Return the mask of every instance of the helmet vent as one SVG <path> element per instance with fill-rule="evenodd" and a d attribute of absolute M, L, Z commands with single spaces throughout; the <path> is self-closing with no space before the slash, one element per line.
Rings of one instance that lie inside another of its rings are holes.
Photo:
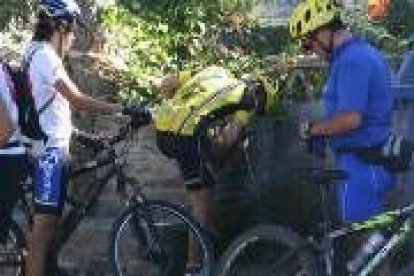
<path fill-rule="evenodd" d="M 328 3 L 326 8 L 328 12 L 329 11 L 333 8 L 332 7 L 331 3 Z"/>
<path fill-rule="evenodd" d="M 305 14 L 305 22 L 308 23 L 311 18 L 311 11 L 308 9 Z"/>
<path fill-rule="evenodd" d="M 302 29 L 301 24 L 302 26 L 301 22 L 298 22 L 296 26 L 296 33 L 301 33 Z"/>

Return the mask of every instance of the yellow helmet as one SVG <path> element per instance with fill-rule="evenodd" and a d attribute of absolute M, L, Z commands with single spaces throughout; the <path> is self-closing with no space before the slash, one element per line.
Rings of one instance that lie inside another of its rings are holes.
<path fill-rule="evenodd" d="M 323 26 L 329 23 L 336 18 L 341 16 L 341 9 L 334 1 L 330 0 L 306 0 L 298 5 L 294 10 L 289 21 L 289 27 L 290 33 L 293 38 L 299 38 L 305 36 Z"/>

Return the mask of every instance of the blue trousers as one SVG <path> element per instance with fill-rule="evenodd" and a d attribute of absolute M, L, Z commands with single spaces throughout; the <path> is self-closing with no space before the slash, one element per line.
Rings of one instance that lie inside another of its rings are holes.
<path fill-rule="evenodd" d="M 364 220 L 383 211 L 385 197 L 388 191 L 391 190 L 395 183 L 395 176 L 387 171 L 383 167 L 369 164 L 362 161 L 353 154 L 338 154 L 336 160 L 338 168 L 347 172 L 350 177 L 338 184 L 338 200 L 340 216 L 343 222 L 359 222 Z"/>

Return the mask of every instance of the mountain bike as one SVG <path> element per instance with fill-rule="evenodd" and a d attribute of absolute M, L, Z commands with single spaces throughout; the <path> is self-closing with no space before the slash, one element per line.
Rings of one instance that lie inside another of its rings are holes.
<path fill-rule="evenodd" d="M 81 200 L 67 199 L 67 205 L 70 205 L 70 210 L 65 214 L 51 243 L 48 260 L 49 265 L 48 269 L 49 273 L 58 273 L 57 256 L 60 250 L 90 211 L 96 204 L 105 187 L 111 179 L 115 179 L 117 187 L 132 187 L 123 170 L 128 152 L 128 138 L 132 136 L 132 126 L 129 122 L 114 136 L 107 139 L 94 137 L 87 135 L 81 135 L 76 138 L 77 142 L 88 148 L 92 148 L 96 154 L 96 158 L 88 161 L 78 166 L 70 172 L 71 180 L 92 171 L 94 175 L 93 183 L 88 185 Z M 168 259 L 173 252 L 166 252 L 160 240 L 161 236 L 156 235 L 153 216 L 159 210 L 169 212 L 176 216 L 177 220 L 183 224 L 196 237 L 195 241 L 203 251 L 203 263 L 208 263 L 209 259 L 208 247 L 202 234 L 201 228 L 182 208 L 163 201 L 147 201 L 141 193 L 134 197 L 141 208 L 139 214 L 143 216 L 138 220 L 142 223 L 134 225 L 139 233 L 145 233 L 148 244 L 156 244 L 159 253 L 158 257 Z M 0 245 L 4 250 L 0 251 L 0 275 L 24 275 L 24 263 L 27 252 L 25 237 L 22 228 L 11 216 L 7 223 L 0 226 Z M 25 219 L 29 225 L 32 223 L 34 214 L 31 202 L 32 186 L 30 180 L 21 186 L 20 207 L 23 211 Z M 104 171 L 98 173 L 99 168 Z"/>
<path fill-rule="evenodd" d="M 199 223 L 182 207 L 160 200 L 147 199 L 141 189 L 141 185 L 135 181 L 124 177 L 118 182 L 117 191 L 124 200 L 126 208 L 113 224 L 109 239 L 109 254 L 112 271 L 115 275 L 184 275 L 185 262 L 188 258 L 187 250 L 190 246 L 196 256 L 193 266 L 200 268 L 200 275 L 211 275 L 211 269 L 213 261 L 213 255 L 208 236 Z"/>
<path fill-rule="evenodd" d="M 11 214 L 7 214 L 7 217 L 3 217 L 0 226 L 0 275 L 24 275 L 24 264 L 25 256 L 27 256 L 26 243 L 24 232 L 22 230 L 15 220 L 11 216 Z M 20 188 L 23 190 L 23 187 Z"/>
<path fill-rule="evenodd" d="M 247 275 L 290 275 L 337 275 L 333 265 L 334 255 L 333 241 L 357 233 L 368 232 L 372 230 L 380 230 L 387 233 L 386 238 L 379 248 L 364 260 L 357 272 L 350 273 L 350 275 L 370 275 L 378 269 L 385 260 L 389 259 L 392 254 L 397 253 L 413 231 L 412 217 L 414 213 L 414 203 L 379 214 L 363 222 L 353 224 L 336 229 L 332 225 L 329 213 L 329 202 L 328 198 L 329 186 L 335 180 L 342 180 L 347 177 L 346 173 L 340 170 L 335 170 L 316 168 L 311 168 L 310 173 L 311 177 L 318 186 L 323 223 L 321 234 L 305 238 L 290 229 L 277 225 L 259 225 L 245 232 L 233 241 L 223 254 L 218 263 L 215 275 L 221 276 L 230 275 L 242 276 Z M 401 271 L 401 276 L 414 275 L 414 265 L 410 265 Z"/>
<path fill-rule="evenodd" d="M 80 144 L 93 149 L 94 153 L 98 155 L 95 160 L 90 160 L 80 165 L 75 169 L 71 169 L 70 176 L 71 180 L 84 175 L 90 172 L 94 172 L 94 177 L 93 182 L 88 184 L 85 193 L 85 198 L 81 201 L 77 201 L 70 197 L 66 198 L 66 205 L 70 206 L 70 209 L 60 222 L 58 229 L 52 241 L 48 261 L 50 266 L 47 270 L 51 273 L 57 269 L 57 255 L 60 249 L 71 236 L 81 222 L 87 215 L 92 207 L 96 204 L 98 198 L 106 185 L 113 176 L 117 177 L 119 173 L 117 169 L 117 161 L 124 153 L 117 153 L 114 146 L 120 141 L 124 140 L 126 136 L 130 131 L 130 127 L 128 126 L 121 129 L 117 135 L 107 141 L 100 140 L 90 135 L 83 135 L 76 137 L 76 141 Z M 24 232 L 14 218 L 10 217 L 7 222 L 0 226 L 1 240 L 0 242 L 5 250 L 0 253 L 0 263 L 1 275 L 24 275 L 25 261 L 25 256 L 27 256 L 27 250 Z M 33 223 L 34 209 L 33 211 L 32 197 L 33 185 L 31 177 L 19 186 L 19 203 L 17 204 L 24 217 L 23 221 L 27 222 L 29 229 Z M 102 174 L 98 176 L 98 170 L 107 166 L 111 167 Z M 29 166 L 34 166 L 31 161 Z"/>

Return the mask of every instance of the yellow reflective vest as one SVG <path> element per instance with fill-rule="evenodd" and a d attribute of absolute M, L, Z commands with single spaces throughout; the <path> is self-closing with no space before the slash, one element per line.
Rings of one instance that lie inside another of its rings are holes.
<path fill-rule="evenodd" d="M 227 105 L 239 103 L 245 91 L 246 86 L 244 82 L 238 79 L 229 71 L 221 67 L 215 66 L 211 66 L 199 72 L 193 76 L 183 81 L 173 98 L 163 101 L 156 109 L 153 116 L 154 121 L 157 131 L 163 132 L 167 132 L 182 136 L 192 136 L 203 117 L 218 109 Z M 248 122 L 250 115 L 244 111 L 238 111 L 235 115 L 235 120 L 245 124 Z"/>

